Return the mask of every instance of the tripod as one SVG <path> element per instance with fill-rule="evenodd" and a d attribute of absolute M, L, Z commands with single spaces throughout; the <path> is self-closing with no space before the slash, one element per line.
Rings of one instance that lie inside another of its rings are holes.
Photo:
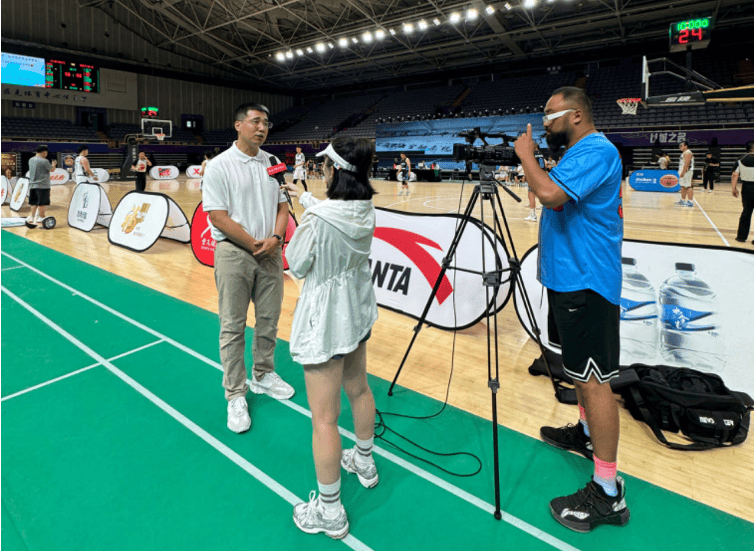
<path fill-rule="evenodd" d="M 476 184 L 448 250 L 441 263 L 441 269 L 418 323 L 414 328 L 412 338 L 388 391 L 389 396 L 393 396 L 393 389 L 425 320 L 447 269 L 452 269 L 478 274 L 482 277 L 487 305 L 485 316 L 487 328 L 487 363 L 488 385 L 491 391 L 495 506 L 494 517 L 501 520 L 499 469 L 497 406 L 497 392 L 500 387 L 499 372 L 498 329 L 496 304 L 497 296 L 502 285 L 510 283 L 508 294 L 503 303 L 504 307 L 516 288 L 519 288 L 527 316 L 542 354 L 557 397 L 561 401 L 565 392 L 574 391 L 561 386 L 554 380 L 540 336 L 540 331 L 521 275 L 520 264 L 498 191 L 498 186 L 493 177 L 493 167 L 482 163 L 480 167 L 480 182 Z M 481 245 L 482 271 L 478 272 L 456 267 L 450 265 L 462 236 L 478 201 L 480 206 L 480 221 L 485 229 L 485 213 L 484 204 L 488 204 L 492 213 L 494 238 L 501 241 L 507 254 L 511 251 L 505 268 L 496 248 L 494 247 L 493 269 L 488 271 L 484 242 L 486 233 L 483 229 Z M 518 202 L 522 202 L 520 198 L 507 188 L 502 188 Z M 493 330 L 491 335 L 491 317 Z M 506 273 L 508 278 L 504 279 Z"/>

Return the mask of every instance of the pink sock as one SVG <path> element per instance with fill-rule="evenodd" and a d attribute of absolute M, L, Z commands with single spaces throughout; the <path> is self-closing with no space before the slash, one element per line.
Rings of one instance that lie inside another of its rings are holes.
<path fill-rule="evenodd" d="M 587 423 L 586 414 L 584 408 L 580 405 L 579 404 L 580 422 L 582 426 L 584 434 L 589 437 L 590 435 L 589 428 Z"/>
<path fill-rule="evenodd" d="M 618 494 L 618 489 L 616 484 L 617 466 L 616 462 L 612 463 L 606 462 L 594 455 L 593 457 L 594 465 L 594 474 L 593 478 L 595 482 L 601 485 L 608 495 L 615 496 Z"/>

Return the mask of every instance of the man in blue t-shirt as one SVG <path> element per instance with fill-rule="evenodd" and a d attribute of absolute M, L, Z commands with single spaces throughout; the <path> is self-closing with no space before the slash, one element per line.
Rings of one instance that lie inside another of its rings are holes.
<path fill-rule="evenodd" d="M 534 155 L 537 146 L 533 140 L 531 124 L 515 143 L 515 150 L 521 161 L 528 184 L 543 206 L 540 229 L 538 268 L 538 279 L 548 290 L 550 340 L 561 344 L 564 370 L 574 381 L 580 410 L 580 423 L 560 428 L 542 427 L 541 436 L 548 444 L 580 453 L 595 461 L 594 476 L 585 488 L 572 495 L 553 499 L 550 504 L 552 515 L 560 524 L 584 533 L 601 524 L 627 524 L 630 514 L 624 499 L 624 482 L 617 474 L 616 460 L 619 436 L 618 406 L 608 382 L 619 374 L 619 308 L 622 276 L 621 265 L 621 247 L 623 235 L 623 217 L 621 197 L 621 161 L 617 150 L 594 126 L 590 101 L 582 88 L 564 87 L 554 91 L 546 106 L 543 120 L 549 146 L 554 150 L 565 145 L 566 151 L 558 165 L 549 173 L 540 167 Z"/>

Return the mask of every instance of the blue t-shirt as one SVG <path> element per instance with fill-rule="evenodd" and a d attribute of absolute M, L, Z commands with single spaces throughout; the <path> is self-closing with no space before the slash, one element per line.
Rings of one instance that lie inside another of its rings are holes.
<path fill-rule="evenodd" d="M 550 173 L 550 177 L 571 199 L 556 209 L 542 208 L 539 243 L 538 279 L 546 288 L 561 292 L 591 289 L 615 305 L 620 303 L 622 277 L 621 262 L 621 251 L 623 235 L 623 215 L 621 193 L 622 166 L 618 151 L 602 133 L 592 133 L 584 137 L 567 151 L 561 161 Z"/>

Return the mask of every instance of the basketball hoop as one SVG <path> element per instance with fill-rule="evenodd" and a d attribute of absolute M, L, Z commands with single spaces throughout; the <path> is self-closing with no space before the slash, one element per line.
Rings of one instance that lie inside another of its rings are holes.
<path fill-rule="evenodd" d="M 165 134 L 163 133 L 155 133 L 154 135 L 157 139 L 158 141 L 162 142 L 165 138 Z"/>
<path fill-rule="evenodd" d="M 638 106 L 641 101 L 641 98 L 623 98 L 616 100 L 617 104 L 621 107 L 622 111 L 622 115 L 636 115 Z"/>

